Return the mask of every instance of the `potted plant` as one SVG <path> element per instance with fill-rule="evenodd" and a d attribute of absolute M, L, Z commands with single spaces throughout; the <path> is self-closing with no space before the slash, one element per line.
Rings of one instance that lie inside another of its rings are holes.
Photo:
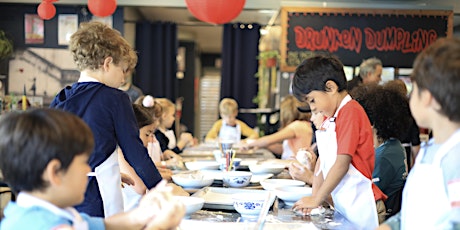
<path fill-rule="evenodd" d="M 268 51 L 261 51 L 258 56 L 258 59 L 261 61 L 259 62 L 263 67 L 272 68 L 270 67 L 275 67 L 280 56 L 278 51 L 276 50 L 270 50 Z"/>
<path fill-rule="evenodd" d="M 7 37 L 6 33 L 2 30 L 0 30 L 0 60 L 7 58 L 12 55 L 13 51 L 13 44 L 12 40 Z"/>

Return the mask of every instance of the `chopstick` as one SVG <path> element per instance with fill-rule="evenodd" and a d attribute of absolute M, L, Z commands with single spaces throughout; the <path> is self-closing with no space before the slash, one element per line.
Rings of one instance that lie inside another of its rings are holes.
<path fill-rule="evenodd" d="M 270 206 L 270 200 L 272 195 L 271 191 L 268 191 L 268 195 L 265 200 L 262 206 L 261 211 L 259 214 L 258 218 L 257 223 L 255 226 L 254 230 L 262 230 L 264 226 L 266 217 L 268 214 L 268 213 Z"/>
<path fill-rule="evenodd" d="M 233 166 L 233 164 L 234 158 L 236 154 L 235 154 L 236 152 L 232 149 L 231 151 L 230 149 L 231 156 L 232 154 L 230 161 L 229 168 L 228 166 L 227 171 L 231 171 L 231 170 Z"/>

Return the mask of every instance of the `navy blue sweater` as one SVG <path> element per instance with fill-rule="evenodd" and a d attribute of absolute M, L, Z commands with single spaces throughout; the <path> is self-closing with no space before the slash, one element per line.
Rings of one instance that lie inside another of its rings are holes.
<path fill-rule="evenodd" d="M 89 126 L 94 134 L 95 142 L 95 148 L 89 159 L 89 164 L 93 170 L 102 163 L 115 151 L 117 144 L 120 146 L 128 163 L 131 165 L 149 189 L 155 186 L 162 178 L 154 164 L 150 158 L 147 151 L 139 137 L 139 131 L 130 100 L 127 94 L 122 91 L 97 82 L 83 82 L 81 83 L 76 83 L 63 89 L 53 100 L 50 107 L 64 110 L 77 115 L 83 119 Z M 84 202 L 76 207 L 80 212 L 84 212 L 92 216 L 104 216 L 103 205 L 96 178 L 90 177 L 85 194 L 85 198 Z"/>

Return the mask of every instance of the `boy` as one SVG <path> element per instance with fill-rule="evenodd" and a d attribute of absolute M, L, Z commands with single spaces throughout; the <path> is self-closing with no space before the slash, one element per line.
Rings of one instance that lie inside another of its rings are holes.
<path fill-rule="evenodd" d="M 336 57 L 319 55 L 305 60 L 301 65 L 297 67 L 293 81 L 293 93 L 301 101 L 307 101 L 312 111 L 323 114 L 327 119 L 322 126 L 322 130 L 317 130 L 316 134 L 319 156 L 315 169 L 315 176 L 313 180 L 313 196 L 305 197 L 295 203 L 293 209 L 301 209 L 305 215 L 310 209 L 318 207 L 331 193 L 335 209 L 342 214 L 359 229 L 374 229 L 379 223 L 377 212 L 382 213 L 381 217 L 383 221 L 385 209 L 382 200 L 386 198 L 382 191 L 376 186 L 371 181 L 375 158 L 373 144 L 372 128 L 365 112 L 361 106 L 349 96 L 346 90 L 347 83 L 342 63 Z"/>
<path fill-rule="evenodd" d="M 170 191 L 161 183 L 143 198 L 138 208 L 126 213 L 119 214 L 103 219 L 99 217 L 91 217 L 86 214 L 76 212 L 71 206 L 75 205 L 83 201 L 87 180 L 87 174 L 91 169 L 87 162 L 94 145 L 93 135 L 89 127 L 78 117 L 63 111 L 48 109 L 40 109 L 19 113 L 11 113 L 4 115 L 0 121 L 0 167 L 4 175 L 5 180 L 15 192 L 19 192 L 16 202 L 10 202 L 5 210 L 5 216 L 0 225 L 0 230 L 13 229 L 53 229 L 71 227 L 75 229 L 141 229 L 145 227 L 149 229 L 169 229 L 177 226 L 184 215 L 184 206 L 171 198 Z"/>
<path fill-rule="evenodd" d="M 414 68 L 411 75 L 413 87 L 410 99 L 410 106 L 412 114 L 418 125 L 433 130 L 433 137 L 427 144 L 423 145 L 409 174 L 403 192 L 401 212 L 388 220 L 379 229 L 460 229 L 460 223 L 460 101 L 460 38 L 440 38 L 417 56 L 414 64 Z"/>
<path fill-rule="evenodd" d="M 95 140 L 95 147 L 89 159 L 89 163 L 94 176 L 90 177 L 85 194 L 85 201 L 75 208 L 92 216 L 106 217 L 123 211 L 123 203 L 120 182 L 120 174 L 117 157 L 117 144 L 121 148 L 127 161 L 134 169 L 149 189 L 155 186 L 162 178 L 149 156 L 139 137 L 139 132 L 129 97 L 126 93 L 118 89 L 126 80 L 127 75 L 134 69 L 137 61 L 137 55 L 126 40 L 121 36 L 119 32 L 99 22 L 82 23 L 80 28 L 71 37 L 69 47 L 75 62 L 81 72 L 78 82 L 63 89 L 52 102 L 50 107 L 64 110 L 75 114 L 84 120 L 89 126 L 94 134 Z"/>
<path fill-rule="evenodd" d="M 225 98 L 220 101 L 219 108 L 221 119 L 215 122 L 213 126 L 206 136 L 204 141 L 214 141 L 218 138 L 220 140 L 229 140 L 235 143 L 239 143 L 241 139 L 241 136 L 251 139 L 258 138 L 258 133 L 242 121 L 237 119 L 236 118 L 238 114 L 238 106 L 237 102 L 233 99 L 229 98 Z"/>

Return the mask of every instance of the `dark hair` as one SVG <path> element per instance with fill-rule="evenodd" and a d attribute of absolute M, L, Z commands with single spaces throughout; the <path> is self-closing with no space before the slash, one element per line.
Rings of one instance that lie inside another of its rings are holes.
<path fill-rule="evenodd" d="M 137 104 L 132 104 L 132 105 L 136 119 L 138 126 L 139 129 L 143 127 L 154 123 L 152 111 L 151 111 L 147 108 L 141 105 Z"/>
<path fill-rule="evenodd" d="M 309 94 L 312 91 L 326 91 L 325 85 L 327 81 L 332 80 L 337 84 L 339 92 L 346 90 L 347 82 L 345 74 L 343 69 L 343 65 L 337 57 L 330 55 L 323 54 L 319 54 L 303 61 L 296 69 L 293 80 L 292 87 L 293 93 L 296 98 L 300 101 L 305 101 L 305 95 Z"/>
<path fill-rule="evenodd" d="M 48 185 L 42 178 L 43 172 L 51 160 L 56 159 L 60 161 L 62 167 L 58 170 L 66 171 L 76 155 L 84 154 L 90 155 L 94 146 L 93 135 L 90 128 L 78 117 L 67 112 L 51 109 L 37 109 L 24 112 L 13 112 L 3 115 L 0 121 L 0 165 L 5 181 L 15 192 L 24 191 L 44 190 Z"/>
<path fill-rule="evenodd" d="M 419 93 L 425 89 L 429 91 L 440 105 L 440 109 L 439 112 L 449 118 L 449 120 L 456 122 L 460 122 L 460 101 L 459 103 L 460 94 L 460 38 L 454 38 L 440 38 L 418 55 L 414 63 L 414 68 L 410 78 L 416 83 L 419 90 Z"/>
<path fill-rule="evenodd" d="M 371 123 L 376 130 L 378 138 L 383 141 L 393 138 L 401 139 L 407 136 L 408 129 L 411 123 L 411 118 L 409 106 L 407 99 L 400 92 L 382 87 L 376 84 L 368 84 L 364 85 L 361 85 L 353 89 L 350 94 L 355 100 L 359 102 L 366 112 Z"/>

